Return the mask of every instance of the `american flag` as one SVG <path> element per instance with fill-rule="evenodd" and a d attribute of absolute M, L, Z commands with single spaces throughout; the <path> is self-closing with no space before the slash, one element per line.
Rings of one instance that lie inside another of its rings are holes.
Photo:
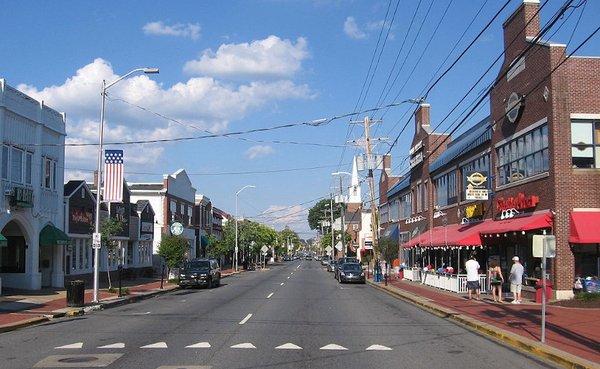
<path fill-rule="evenodd" d="M 104 181 L 103 202 L 122 202 L 123 198 L 123 150 L 105 150 L 105 166 Z"/>

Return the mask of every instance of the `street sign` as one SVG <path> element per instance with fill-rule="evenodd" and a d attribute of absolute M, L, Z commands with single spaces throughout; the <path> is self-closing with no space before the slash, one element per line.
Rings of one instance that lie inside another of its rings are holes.
<path fill-rule="evenodd" d="M 325 249 L 325 250 L 327 253 L 331 253 L 332 249 L 333 250 L 331 246 L 327 246 Z"/>
<path fill-rule="evenodd" d="M 261 252 L 264 254 L 266 254 L 269 248 L 266 246 L 262 246 L 261 248 Z"/>
<path fill-rule="evenodd" d="M 336 245 L 335 244 L 335 249 L 339 251 L 341 251 L 343 248 L 341 241 L 338 241 Z"/>
<path fill-rule="evenodd" d="M 539 257 L 554 258 L 556 254 L 556 239 L 554 235 L 533 235 L 533 248 L 532 252 L 534 257 Z"/>
<path fill-rule="evenodd" d="M 177 236 L 177 235 L 181 235 L 183 232 L 183 225 L 179 222 L 173 222 L 170 227 L 171 234 Z"/>
<path fill-rule="evenodd" d="M 95 249 L 100 249 L 101 247 L 101 233 L 94 232 L 93 235 L 92 244 L 92 248 Z"/>

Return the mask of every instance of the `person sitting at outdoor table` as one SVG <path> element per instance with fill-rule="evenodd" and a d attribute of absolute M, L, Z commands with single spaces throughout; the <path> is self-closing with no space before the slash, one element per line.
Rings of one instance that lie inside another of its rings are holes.
<path fill-rule="evenodd" d="M 446 273 L 449 274 L 454 274 L 454 268 L 452 266 L 448 265 L 445 270 Z"/>
<path fill-rule="evenodd" d="M 444 264 L 438 268 L 437 271 L 438 274 L 444 274 L 446 271 L 446 265 Z"/>

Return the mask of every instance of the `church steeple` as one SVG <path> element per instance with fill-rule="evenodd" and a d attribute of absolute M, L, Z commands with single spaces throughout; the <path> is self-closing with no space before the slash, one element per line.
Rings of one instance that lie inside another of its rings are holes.
<path fill-rule="evenodd" d="M 351 184 L 348 188 L 348 203 L 354 204 L 358 204 L 362 203 L 361 188 L 360 182 L 358 174 L 357 161 L 355 156 L 353 160 Z"/>

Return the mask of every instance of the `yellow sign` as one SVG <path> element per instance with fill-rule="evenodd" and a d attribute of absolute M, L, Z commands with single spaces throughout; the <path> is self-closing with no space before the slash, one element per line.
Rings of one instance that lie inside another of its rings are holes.
<path fill-rule="evenodd" d="M 487 176 L 479 172 L 475 172 L 468 176 L 467 177 L 467 181 L 472 185 L 476 187 L 482 186 L 487 180 Z"/>
<path fill-rule="evenodd" d="M 470 219 L 471 218 L 479 217 L 483 216 L 484 211 L 483 210 L 483 203 L 479 203 L 477 204 L 470 205 L 465 207 L 465 217 Z"/>

